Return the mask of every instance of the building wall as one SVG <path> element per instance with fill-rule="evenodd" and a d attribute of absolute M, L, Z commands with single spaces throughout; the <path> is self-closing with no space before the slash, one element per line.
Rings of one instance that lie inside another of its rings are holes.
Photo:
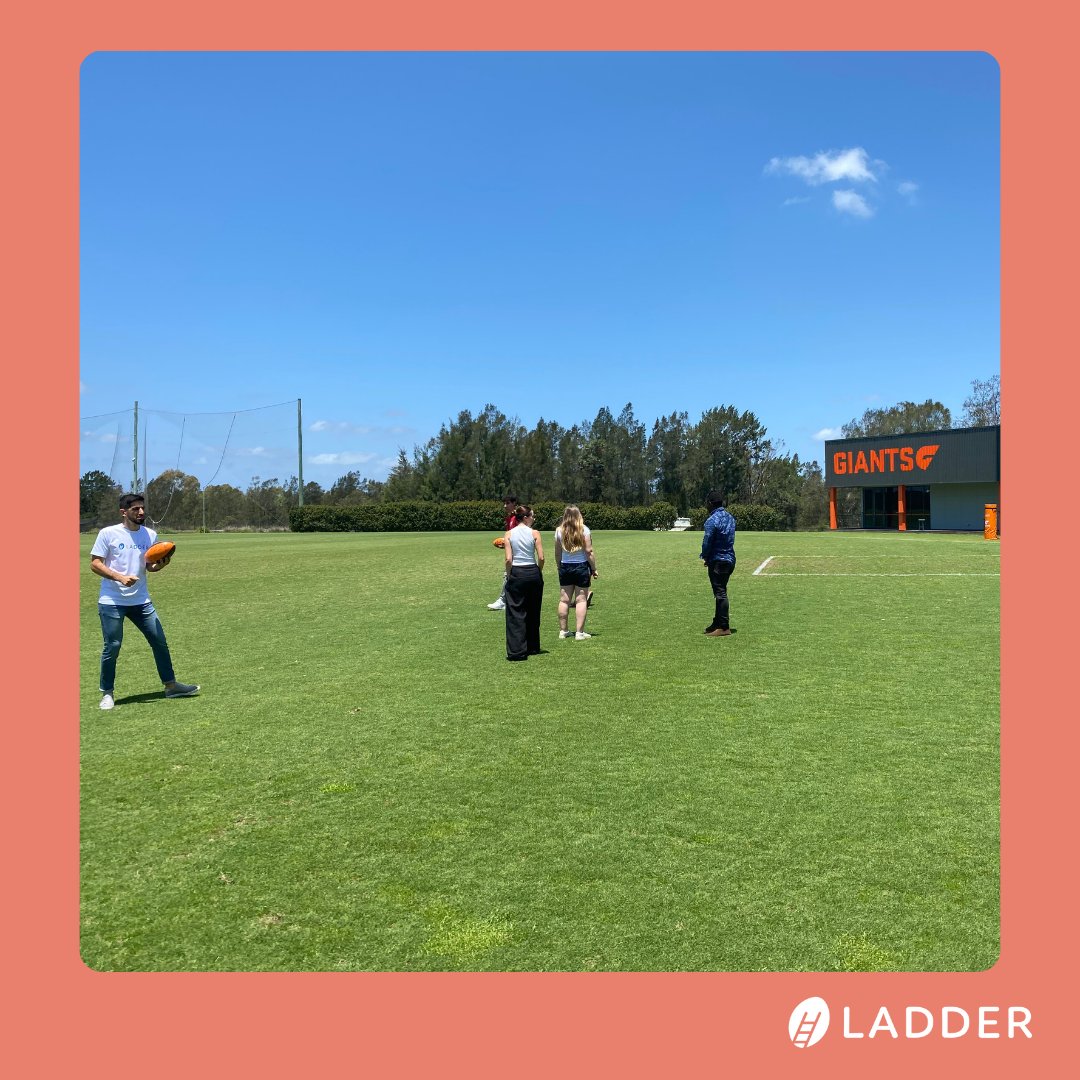
<path fill-rule="evenodd" d="M 987 503 L 999 504 L 999 486 L 994 483 L 974 483 L 970 484 L 950 484 L 930 485 L 931 527 L 935 530 L 969 530 L 982 532 L 984 525 L 984 508 Z"/>
<path fill-rule="evenodd" d="M 1000 475 L 1000 426 L 980 427 L 932 432 L 825 441 L 825 482 L 827 487 L 877 487 L 898 484 L 968 484 L 998 481 Z"/>

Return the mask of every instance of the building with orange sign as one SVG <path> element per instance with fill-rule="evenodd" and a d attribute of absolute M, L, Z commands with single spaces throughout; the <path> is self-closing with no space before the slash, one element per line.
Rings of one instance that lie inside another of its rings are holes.
<path fill-rule="evenodd" d="M 845 519 L 844 524 L 868 529 L 984 531 L 987 507 L 994 506 L 996 520 L 1000 521 L 1000 426 L 985 427 L 825 441 L 825 483 L 829 491 L 830 528 L 840 528 L 839 502 L 843 495 L 859 491 L 857 522 Z"/>

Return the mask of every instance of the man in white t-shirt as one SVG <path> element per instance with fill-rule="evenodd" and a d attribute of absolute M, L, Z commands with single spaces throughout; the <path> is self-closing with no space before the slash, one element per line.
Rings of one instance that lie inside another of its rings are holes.
<path fill-rule="evenodd" d="M 151 646 L 160 679 L 165 684 L 165 698 L 191 697 L 201 689 L 198 685 L 180 683 L 175 679 L 170 653 L 160 621 L 148 594 L 145 572 L 157 572 L 168 564 L 170 556 L 153 563 L 145 563 L 145 553 L 157 540 L 156 531 L 144 527 L 145 514 L 144 497 L 137 494 L 124 494 L 119 503 L 121 523 L 100 530 L 91 551 L 91 570 L 102 579 L 98 608 L 104 640 L 100 669 L 101 710 L 114 708 L 114 686 L 116 663 L 122 643 L 125 619 L 130 619 L 144 635 Z"/>

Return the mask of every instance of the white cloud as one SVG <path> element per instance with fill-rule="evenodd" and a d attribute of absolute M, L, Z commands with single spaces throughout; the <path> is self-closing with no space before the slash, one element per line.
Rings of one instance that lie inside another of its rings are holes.
<path fill-rule="evenodd" d="M 782 205 L 785 206 L 795 205 L 809 203 L 811 200 L 809 196 L 798 196 L 796 197 L 792 197 L 785 199 Z"/>
<path fill-rule="evenodd" d="M 861 195 L 849 189 L 833 191 L 832 200 L 834 208 L 842 213 L 847 213 L 864 219 L 872 217 L 874 212 Z"/>
<path fill-rule="evenodd" d="M 347 465 L 366 464 L 375 459 L 377 455 L 373 453 L 341 452 L 339 453 L 326 453 L 315 455 L 309 459 L 310 463 L 316 465 Z"/>
<path fill-rule="evenodd" d="M 826 427 L 815 433 L 813 437 L 815 440 L 822 441 L 837 439 L 843 437 L 842 429 L 835 429 Z"/>
<path fill-rule="evenodd" d="M 906 199 L 909 205 L 917 205 L 918 201 L 918 194 L 920 187 L 918 183 L 911 181 L 903 181 L 898 184 L 897 189 L 898 193 Z"/>
<path fill-rule="evenodd" d="M 877 178 L 870 165 L 881 171 L 885 168 L 884 162 L 870 162 L 867 152 L 860 147 L 836 151 L 820 152 L 812 157 L 800 156 L 785 158 L 773 157 L 766 166 L 766 173 L 781 173 L 793 175 L 814 186 L 838 181 L 859 182 L 876 182 Z"/>
<path fill-rule="evenodd" d="M 82 431 L 82 437 L 92 442 L 99 442 L 105 444 L 114 444 L 120 441 L 119 436 L 115 433 L 111 433 L 88 430 Z"/>
<path fill-rule="evenodd" d="M 330 421 L 321 419 L 314 422 L 310 427 L 311 432 L 324 432 L 328 431 L 342 433 L 360 434 L 363 435 L 370 434 L 371 429 L 367 427 L 355 425 L 345 421 Z"/>
<path fill-rule="evenodd" d="M 319 433 L 329 433 L 342 435 L 365 436 L 393 436 L 416 435 L 415 429 L 403 425 L 379 426 L 358 425 L 345 421 L 333 421 L 320 419 L 309 425 L 309 431 Z"/>

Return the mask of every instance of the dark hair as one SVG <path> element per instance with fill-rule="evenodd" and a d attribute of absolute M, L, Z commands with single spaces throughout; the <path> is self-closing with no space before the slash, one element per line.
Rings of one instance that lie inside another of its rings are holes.
<path fill-rule="evenodd" d="M 507 494 L 503 496 L 503 503 L 510 502 L 516 505 L 519 497 L 515 494 Z"/>
<path fill-rule="evenodd" d="M 527 505 L 516 505 L 514 511 L 514 515 L 519 524 L 524 522 L 525 517 L 533 512 L 531 507 Z"/>
<path fill-rule="evenodd" d="M 706 508 L 710 514 L 716 509 L 725 506 L 725 497 L 723 492 L 717 489 L 709 490 L 706 501 Z"/>
<path fill-rule="evenodd" d="M 145 497 L 140 493 L 127 493 L 122 495 L 119 501 L 119 509 L 126 510 L 136 503 L 145 503 Z"/>

